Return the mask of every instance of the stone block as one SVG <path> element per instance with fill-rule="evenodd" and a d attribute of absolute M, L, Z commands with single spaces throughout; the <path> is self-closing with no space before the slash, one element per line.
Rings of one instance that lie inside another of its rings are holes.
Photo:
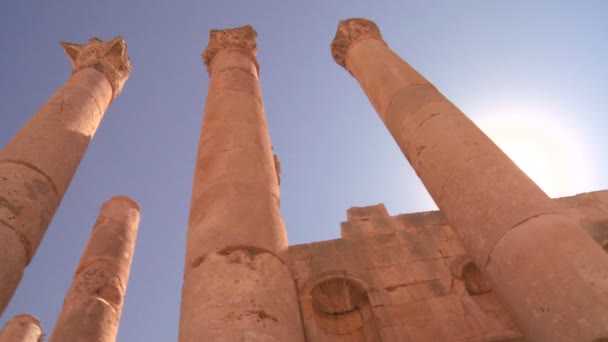
<path fill-rule="evenodd" d="M 306 279 L 310 277 L 310 271 L 308 263 L 306 260 L 299 260 L 297 261 L 292 261 L 292 266 L 291 264 L 290 270 L 294 279 Z"/>
<path fill-rule="evenodd" d="M 427 301 L 417 301 L 404 304 L 396 304 L 388 306 L 374 308 L 374 312 L 379 322 L 380 326 L 388 326 L 403 325 L 416 320 L 431 320 L 435 318 Z"/>
<path fill-rule="evenodd" d="M 446 335 L 450 336 L 453 340 L 464 340 L 469 339 L 475 337 L 475 333 L 470 321 L 463 317 L 449 317 L 451 318 L 440 319 L 439 323 Z"/>
<path fill-rule="evenodd" d="M 384 204 L 380 203 L 380 204 L 362 207 L 352 207 L 347 210 L 347 217 L 348 221 L 353 221 L 358 220 L 367 219 L 374 216 L 389 216 Z"/>
<path fill-rule="evenodd" d="M 420 234 L 414 234 L 408 231 L 399 231 L 398 234 L 399 239 L 402 241 L 404 249 L 408 254 L 408 261 L 424 260 L 429 259 L 436 259 L 442 256 L 439 250 L 438 243 L 432 240 L 423 238 Z"/>
<path fill-rule="evenodd" d="M 391 231 L 386 231 L 381 234 L 371 236 L 366 239 L 367 245 L 371 246 L 372 249 L 381 249 L 387 246 L 393 246 L 401 243 L 400 239 L 396 236 L 395 230 L 389 230 Z"/>
<path fill-rule="evenodd" d="M 370 217 L 369 221 L 375 229 L 378 232 L 394 230 L 398 230 L 404 227 L 401 219 L 397 216 L 373 216 L 375 217 Z"/>
<path fill-rule="evenodd" d="M 445 264 L 443 259 L 434 259 L 436 260 L 417 261 L 409 264 L 409 268 L 412 273 L 414 278 L 419 282 L 431 280 L 451 277 L 451 275 L 448 268 Z"/>
<path fill-rule="evenodd" d="M 405 264 L 396 264 L 394 265 L 374 268 L 369 271 L 370 278 L 373 285 L 385 288 L 390 287 L 395 287 L 395 286 L 411 284 L 415 283 L 414 277 Z"/>
<path fill-rule="evenodd" d="M 411 296 L 416 300 L 426 300 L 431 298 L 449 295 L 451 291 L 451 284 L 452 278 L 437 279 L 416 283 L 409 286 L 407 288 Z"/>
<path fill-rule="evenodd" d="M 430 317 L 430 318 L 412 320 L 406 324 L 406 334 L 407 338 L 403 341 L 421 342 L 434 341 L 451 341 L 451 337 L 446 333 L 441 324 L 441 322 Z"/>
<path fill-rule="evenodd" d="M 375 250 L 371 250 L 366 252 L 371 260 L 373 267 L 378 267 L 390 265 L 400 263 L 404 263 L 404 260 L 395 259 L 393 258 L 394 254 L 394 250 L 388 250 L 379 249 Z"/>
<path fill-rule="evenodd" d="M 464 307 L 461 302 L 459 297 L 451 295 L 452 296 L 446 296 L 431 298 L 428 301 L 435 316 L 440 318 L 456 316 L 457 317 L 461 317 L 465 315 Z"/>
<path fill-rule="evenodd" d="M 436 225 L 431 225 L 417 228 L 423 238 L 435 241 L 444 241 L 450 239 L 441 225 L 434 224 Z"/>
<path fill-rule="evenodd" d="M 313 258 L 309 260 L 308 259 L 308 263 L 311 275 L 315 275 L 324 272 L 330 271 L 341 270 L 346 269 L 346 264 L 344 260 L 340 257 L 318 258 Z"/>
<path fill-rule="evenodd" d="M 376 307 L 377 306 L 386 306 L 392 304 L 392 300 L 390 295 L 384 288 L 371 286 L 369 289 L 367 294 L 372 306 Z M 365 311 L 367 310 L 362 310 Z"/>
<path fill-rule="evenodd" d="M 466 255 L 467 252 L 461 242 L 457 239 L 450 239 L 452 240 L 442 241 L 438 242 L 439 250 L 442 256 L 457 256 Z"/>
<path fill-rule="evenodd" d="M 337 253 L 344 255 L 345 254 L 349 254 L 353 253 L 358 250 L 363 249 L 363 248 L 364 247 L 357 243 L 357 241 L 350 238 L 340 238 L 342 239 L 338 239 L 334 240 L 334 245 L 336 249 Z"/>
<path fill-rule="evenodd" d="M 428 212 L 424 212 L 404 214 L 398 215 L 404 226 L 420 227 L 439 224 L 445 224 L 448 222 L 444 217 L 440 211 L 430 211 Z"/>
<path fill-rule="evenodd" d="M 289 247 L 289 252 L 292 260 L 297 261 L 295 260 L 300 260 L 309 259 L 311 256 L 310 247 L 309 249 L 309 244 L 302 244 L 300 245 L 294 245 Z"/>
<path fill-rule="evenodd" d="M 403 326 L 389 326 L 381 328 L 380 333 L 383 342 L 399 342 L 410 341 L 406 339 L 407 332 L 407 328 Z"/>
<path fill-rule="evenodd" d="M 398 286 L 390 287 L 386 288 L 387 293 L 389 294 L 390 298 L 392 304 L 403 304 L 412 302 L 417 300 L 409 293 L 408 287 L 410 286 L 404 285 L 406 286 Z"/>
<path fill-rule="evenodd" d="M 335 240 L 327 240 L 329 241 L 324 241 L 312 243 L 308 244 L 310 253 L 312 257 L 317 258 L 321 258 L 334 256 L 337 252 L 335 245 Z"/>
<path fill-rule="evenodd" d="M 447 224 L 444 224 L 440 225 L 444 231 L 445 235 L 451 240 L 452 239 L 459 239 L 459 238 L 451 226 Z"/>
<path fill-rule="evenodd" d="M 369 221 L 363 221 L 355 221 L 351 222 L 349 221 L 341 223 L 341 237 L 344 238 L 354 237 L 358 235 L 369 235 L 375 233 L 375 229 Z"/>

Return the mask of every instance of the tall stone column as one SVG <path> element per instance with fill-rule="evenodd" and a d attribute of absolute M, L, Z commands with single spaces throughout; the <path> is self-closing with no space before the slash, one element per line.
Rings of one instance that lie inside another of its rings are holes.
<path fill-rule="evenodd" d="M 74 276 L 73 282 L 69 289 L 65 298 L 63 307 L 60 313 L 50 339 L 51 342 L 78 341 L 115 342 L 133 256 L 140 217 L 140 207 L 132 200 L 123 196 L 117 196 L 104 203 Z"/>
<path fill-rule="evenodd" d="M 331 47 L 334 60 L 355 77 L 406 157 L 439 207 L 461 239 L 478 266 L 492 282 L 495 290 L 510 311 L 518 326 L 530 341 L 590 341 L 601 337 L 608 338 L 608 255 L 572 220 L 560 214 L 552 200 L 531 180 L 478 128 L 432 85 L 388 47 L 375 24 L 367 19 L 348 19 L 340 22 Z"/>
<path fill-rule="evenodd" d="M 131 68 L 125 43 L 121 36 L 105 42 L 93 37 L 86 45 L 61 43 L 73 65 L 72 75 L 65 83 L 34 115 L 20 130 L 0 153 L 0 316 L 7 305 L 23 275 L 24 269 L 31 261 L 62 198 L 109 104 L 120 92 L 130 73 Z"/>
<path fill-rule="evenodd" d="M 9 320 L 0 332 L 0 342 L 39 342 L 43 341 L 43 330 L 40 322 L 36 317 L 26 314 L 20 314 Z"/>
<path fill-rule="evenodd" d="M 202 57 L 210 75 L 210 83 L 206 102 L 196 165 L 190 213 L 180 321 L 179 341 L 304 341 L 294 281 L 287 266 L 287 244 L 286 233 L 279 208 L 278 170 L 273 155 L 267 127 L 258 76 L 256 32 L 250 25 L 238 28 L 211 31 L 209 43 Z"/>

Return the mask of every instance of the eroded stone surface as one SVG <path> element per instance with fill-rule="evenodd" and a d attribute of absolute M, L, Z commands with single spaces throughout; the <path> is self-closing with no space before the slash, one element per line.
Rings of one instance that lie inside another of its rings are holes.
<path fill-rule="evenodd" d="M 288 268 L 275 256 L 268 252 L 233 249 L 222 253 L 210 253 L 189 273 L 188 278 L 184 283 L 184 294 L 188 294 L 190 300 L 182 301 L 179 340 L 183 342 L 206 341 L 239 341 L 256 336 L 264 341 L 302 341 L 299 315 L 288 303 L 297 297 Z"/>
<path fill-rule="evenodd" d="M 13 246 L 4 246 L 4 241 L 0 240 L 0 249 L 13 250 L 18 246 L 24 250 L 26 257 L 25 266 L 20 258 L 0 259 L 0 279 L 20 279 L 23 269 L 31 260 L 46 231 L 49 224 L 63 197 L 106 110 L 116 93 L 112 83 L 124 83 L 130 69 L 123 39 L 116 39 L 106 43 L 93 39 L 88 45 L 63 44 L 74 66 L 73 74 L 18 132 L 0 152 L 0 220 L 4 225 L 3 229 L 11 229 L 19 236 L 20 244 Z M 18 283 L 11 282 L 4 285 L 0 291 L 0 314 L 12 296 Z"/>
<path fill-rule="evenodd" d="M 180 342 L 227 340 L 300 341 L 304 339 L 293 280 L 286 264 L 288 258 L 286 232 L 279 208 L 280 165 L 272 150 L 264 110 L 258 76 L 256 33 L 250 25 L 234 29 L 211 31 L 209 44 L 202 57 L 211 77 L 205 108 L 194 178 L 187 240 L 179 335 Z"/>
<path fill-rule="evenodd" d="M 363 18 L 353 18 L 351 19 L 341 20 L 338 25 L 338 28 L 334 39 L 331 44 L 331 50 L 334 60 L 340 65 L 346 68 L 346 55 L 348 50 L 352 44 L 361 39 L 368 38 L 376 39 L 382 41 L 382 35 L 377 25 L 373 21 Z"/>
<path fill-rule="evenodd" d="M 127 51 L 127 46 L 125 40 L 119 36 L 111 40 L 107 41 L 103 41 L 93 36 L 87 44 L 79 44 L 63 42 L 61 44 L 72 63 L 73 69 L 72 73 L 74 74 L 86 68 L 93 68 L 101 72 L 107 77 L 111 84 L 113 89 L 113 98 L 116 98 L 122 90 L 126 81 L 130 74 L 132 68 Z"/>
<path fill-rule="evenodd" d="M 579 223 L 571 219 L 552 220 L 562 209 L 535 184 L 478 128 L 434 87 L 389 48 L 381 39 L 376 27 L 365 20 L 341 21 L 332 52 L 337 63 L 345 67 L 358 81 L 391 134 L 481 271 L 529 340 L 556 341 L 590 340 L 605 335 L 607 311 L 605 302 L 608 286 L 604 270 L 608 269 L 608 254 L 590 238 Z M 423 266 L 414 266 L 413 279 L 429 278 L 439 268 L 428 262 Z M 471 292 L 485 292 L 488 287 L 479 282 L 468 287 Z M 370 234 L 376 230 L 362 227 L 360 231 Z M 574 260 L 578 267 L 563 267 Z M 570 295 L 564 295 L 564 283 Z M 448 251 L 455 246 L 445 246 Z M 534 313 L 539 308 L 546 311 Z M 599 229 L 593 228 L 595 236 Z"/>
<path fill-rule="evenodd" d="M 74 341 L 115 341 L 134 250 L 140 215 L 139 206 L 132 200 L 123 196 L 116 196 L 105 203 L 102 207 L 98 218 L 75 274 L 73 282 L 66 296 L 63 307 L 51 336 L 51 342 Z"/>
<path fill-rule="evenodd" d="M 220 52 L 227 49 L 237 50 L 249 58 L 255 64 L 258 74 L 259 72 L 259 65 L 257 59 L 257 43 L 256 41 L 257 33 L 253 27 L 249 25 L 231 29 L 210 30 L 210 37 L 208 45 L 202 55 L 203 61 L 206 66 L 209 73 L 211 75 L 212 62 L 215 56 Z"/>

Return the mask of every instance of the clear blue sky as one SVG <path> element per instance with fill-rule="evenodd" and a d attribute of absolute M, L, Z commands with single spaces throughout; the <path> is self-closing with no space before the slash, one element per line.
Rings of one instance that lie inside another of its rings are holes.
<path fill-rule="evenodd" d="M 548 135 L 556 139 L 551 152 L 563 161 L 544 170 L 542 177 L 568 170 L 572 176 L 560 183 L 569 194 L 608 188 L 608 149 L 606 145 L 608 73 L 608 1 L 299 1 L 118 1 L 114 0 L 64 1 L 3 0 L 0 9 L 0 147 L 4 144 L 70 75 L 70 63 L 59 45 L 60 40 L 82 43 L 92 36 L 107 39 L 123 34 L 127 42 L 134 70 L 122 93 L 109 109 L 46 236 L 0 324 L 17 313 L 26 312 L 38 316 L 49 334 L 101 204 L 113 195 L 124 194 L 141 203 L 142 218 L 118 341 L 175 341 L 177 336 L 183 259 L 195 155 L 209 77 L 199 56 L 208 42 L 208 30 L 252 24 L 258 32 L 261 82 L 272 141 L 282 164 L 282 209 L 291 244 L 337 238 L 347 207 L 384 203 L 392 214 L 435 209 L 434 205 L 353 78 L 332 60 L 329 48 L 339 19 L 362 16 L 375 20 L 392 49 L 406 59 L 477 123 L 505 121 L 498 129 L 525 124 L 529 137 Z"/>

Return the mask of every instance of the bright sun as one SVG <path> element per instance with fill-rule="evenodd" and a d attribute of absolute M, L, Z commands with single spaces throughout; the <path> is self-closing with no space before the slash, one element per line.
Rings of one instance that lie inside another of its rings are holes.
<path fill-rule="evenodd" d="M 588 161 L 585 157 L 581 139 L 577 138 L 572 131 L 551 119 L 534 115 L 519 114 L 515 115 L 508 113 L 493 116 L 478 122 L 479 127 L 531 178 L 551 197 L 559 197 L 573 195 L 586 189 L 590 176 L 591 168 Z"/>

